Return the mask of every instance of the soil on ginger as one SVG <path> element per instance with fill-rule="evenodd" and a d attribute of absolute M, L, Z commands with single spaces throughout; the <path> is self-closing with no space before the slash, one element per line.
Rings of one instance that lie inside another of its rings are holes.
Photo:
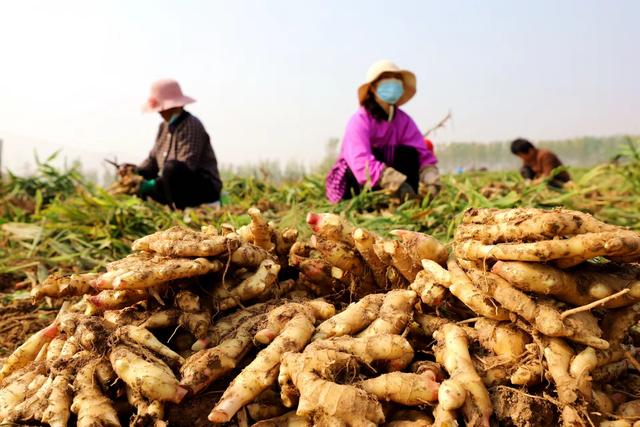
<path fill-rule="evenodd" d="M 170 426 L 175 427 L 190 427 L 199 426 L 206 427 L 210 426 L 212 427 L 218 425 L 210 422 L 207 418 L 211 410 L 213 405 L 219 398 L 222 392 L 218 393 L 207 393 L 186 399 L 179 405 L 168 403 L 165 408 L 166 418 Z"/>
<path fill-rule="evenodd" d="M 498 386 L 489 390 L 492 402 L 494 406 L 494 415 L 500 426 L 511 427 L 538 427 L 556 425 L 558 416 L 555 406 L 551 402 L 539 397 L 534 398 L 529 396 L 518 390 L 503 386 Z"/>
<path fill-rule="evenodd" d="M 51 323 L 55 317 L 56 311 L 44 310 L 32 305 L 30 301 L 14 301 L 8 304 L 3 304 L 0 300 L 0 366 L 2 363 L 3 359 L 13 352 L 15 348 L 21 344 L 30 336 Z"/>

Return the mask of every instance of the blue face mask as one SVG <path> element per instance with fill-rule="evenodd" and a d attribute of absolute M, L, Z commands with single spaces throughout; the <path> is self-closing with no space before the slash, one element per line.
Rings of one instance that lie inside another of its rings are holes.
<path fill-rule="evenodd" d="M 379 82 L 376 89 L 376 94 L 380 99 L 388 104 L 395 105 L 402 96 L 404 92 L 403 83 L 401 80 L 393 78 L 387 78 L 389 79 L 384 79 Z"/>

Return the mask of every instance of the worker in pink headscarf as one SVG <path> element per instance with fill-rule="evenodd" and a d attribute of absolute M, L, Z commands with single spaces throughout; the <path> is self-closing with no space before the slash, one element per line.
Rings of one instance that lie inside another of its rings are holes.
<path fill-rule="evenodd" d="M 215 154 L 211 145 L 209 136 L 200 120 L 185 110 L 184 106 L 192 103 L 196 100 L 184 95 L 177 81 L 168 79 L 157 81 L 152 85 L 150 95 L 142 111 L 159 113 L 163 120 L 160 124 L 155 143 L 147 158 L 138 166 L 128 164 L 121 166 L 119 173 L 124 174 L 133 170 L 144 178 L 140 186 L 139 193 L 144 198 L 148 197 L 164 204 L 172 205 L 180 209 L 219 201 L 222 187 Z"/>
<path fill-rule="evenodd" d="M 369 69 L 365 82 L 357 89 L 360 107 L 349 121 L 343 138 L 339 157 L 326 178 L 326 195 L 329 201 L 335 203 L 359 193 L 365 185 L 385 190 L 402 198 L 416 196 L 420 185 L 427 194 L 434 195 L 439 189 L 439 174 L 436 166 L 437 160 L 432 151 L 426 148 L 422 134 L 410 116 L 399 108 L 416 94 L 416 77 L 412 72 L 401 69 L 391 62 L 385 60 L 374 63 Z"/>

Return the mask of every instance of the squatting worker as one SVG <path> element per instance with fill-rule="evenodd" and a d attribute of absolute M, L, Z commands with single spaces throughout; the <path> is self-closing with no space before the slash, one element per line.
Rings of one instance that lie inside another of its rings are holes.
<path fill-rule="evenodd" d="M 134 168 L 135 172 L 141 175 L 144 179 L 140 186 L 139 192 L 142 197 L 149 197 L 161 203 L 172 205 L 180 209 L 219 201 L 223 183 L 220 178 L 215 154 L 211 145 L 209 136 L 200 120 L 185 110 L 184 106 L 192 103 L 196 100 L 184 95 L 177 81 L 167 79 L 155 82 L 151 87 L 150 95 L 143 107 L 144 112 L 158 112 L 163 120 L 160 124 L 155 143 L 146 160 L 139 166 Z M 119 172 L 126 173 L 130 165 L 124 165 Z"/>
<path fill-rule="evenodd" d="M 522 166 L 520 172 L 524 179 L 540 181 L 545 178 L 553 177 L 548 185 L 559 188 L 571 180 L 569 173 L 565 171 L 558 172 L 554 176 L 553 171 L 563 164 L 556 155 L 550 151 L 543 149 L 538 149 L 529 141 L 525 139 L 517 139 L 511 142 L 511 152 L 522 160 Z"/>
<path fill-rule="evenodd" d="M 359 193 L 366 184 L 395 193 L 402 198 L 416 195 L 421 182 L 423 195 L 437 193 L 439 186 L 439 174 L 436 166 L 437 160 L 432 151 L 427 148 L 422 134 L 410 116 L 398 107 L 410 100 L 416 94 L 416 77 L 412 72 L 401 69 L 387 59 L 374 63 L 368 70 L 365 81 L 358 89 L 359 108 L 349 121 L 343 138 L 339 157 L 326 178 L 326 195 L 329 200 L 335 203 Z"/>

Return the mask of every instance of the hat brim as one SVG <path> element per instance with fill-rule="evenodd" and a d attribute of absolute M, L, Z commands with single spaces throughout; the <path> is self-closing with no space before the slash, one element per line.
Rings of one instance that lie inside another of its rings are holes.
<path fill-rule="evenodd" d="M 183 107 L 189 104 L 196 102 L 196 99 L 186 96 L 181 96 L 176 98 L 165 100 L 156 105 L 151 105 L 149 101 L 142 105 L 142 112 L 159 112 L 171 109 L 172 108 Z"/>
<path fill-rule="evenodd" d="M 362 105 L 365 101 L 371 85 L 373 83 L 385 72 L 391 72 L 400 74 L 403 82 L 404 92 L 402 96 L 395 105 L 398 106 L 402 105 L 410 100 L 415 94 L 417 90 L 416 76 L 413 72 L 406 70 L 383 70 L 375 76 L 371 80 L 360 85 L 358 89 L 358 95 L 359 103 Z"/>

